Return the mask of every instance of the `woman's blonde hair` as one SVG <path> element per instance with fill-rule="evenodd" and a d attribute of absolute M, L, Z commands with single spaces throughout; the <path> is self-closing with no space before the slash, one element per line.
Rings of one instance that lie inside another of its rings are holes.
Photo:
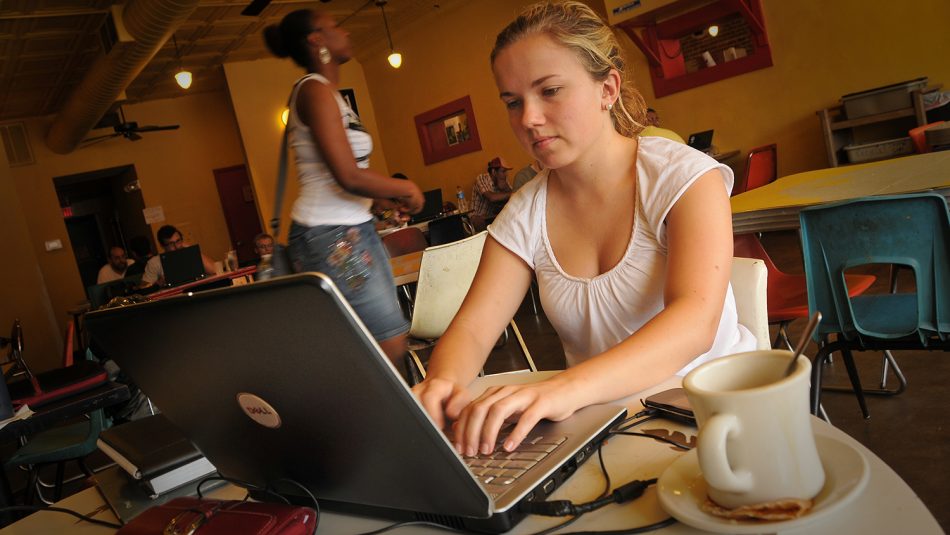
<path fill-rule="evenodd" d="M 641 94 L 628 82 L 625 70 L 626 64 L 623 52 L 613 32 L 595 12 L 585 4 L 575 1 L 544 1 L 529 6 L 512 22 L 498 34 L 491 56 L 492 66 L 497 56 L 503 49 L 526 36 L 543 33 L 573 52 L 594 80 L 601 81 L 606 79 L 611 69 L 616 69 L 621 76 L 620 97 L 610 111 L 612 121 L 616 130 L 624 136 L 634 137 L 644 128 L 646 113 L 646 104 Z"/>

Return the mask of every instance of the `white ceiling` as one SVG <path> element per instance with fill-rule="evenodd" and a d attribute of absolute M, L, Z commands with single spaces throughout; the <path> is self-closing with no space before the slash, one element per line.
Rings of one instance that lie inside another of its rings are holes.
<path fill-rule="evenodd" d="M 56 113 L 103 51 L 99 35 L 112 4 L 121 2 L 114 0 L 1 0 L 0 5 L 0 121 Z M 266 25 L 276 23 L 288 12 L 302 8 L 314 8 L 330 12 L 349 31 L 358 60 L 369 51 L 380 51 L 387 47 L 381 11 L 372 0 L 351 0 L 307 1 L 275 0 L 256 17 L 239 15 L 250 0 L 200 0 L 197 9 L 175 32 L 183 66 L 194 74 L 194 82 L 188 93 L 215 91 L 225 88 L 222 63 L 271 57 L 262 40 L 261 31 Z M 127 101 L 133 102 L 186 95 L 175 83 L 172 76 L 178 69 L 174 44 L 170 38 L 126 90 Z M 389 0 L 385 8 L 391 31 L 396 35 L 410 25 L 430 20 L 451 5 L 456 5 L 465 0 Z"/>

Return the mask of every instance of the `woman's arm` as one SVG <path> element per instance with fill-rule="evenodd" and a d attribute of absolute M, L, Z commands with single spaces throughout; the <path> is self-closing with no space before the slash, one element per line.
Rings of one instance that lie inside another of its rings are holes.
<path fill-rule="evenodd" d="M 454 420 L 469 401 L 465 388 L 477 376 L 495 343 L 517 310 L 525 295 L 531 280 L 531 270 L 524 261 L 489 236 L 486 240 L 479 266 L 470 289 L 454 319 L 438 342 L 432 355 L 425 380 L 413 389 L 422 404 L 441 428 L 446 417 Z"/>
<path fill-rule="evenodd" d="M 514 449 L 541 418 L 561 420 L 588 405 L 613 401 L 643 390 L 664 380 L 710 348 L 715 338 L 729 279 L 732 252 L 731 211 L 720 173 L 714 170 L 703 175 L 684 194 L 667 216 L 668 252 L 664 309 L 640 329 L 618 345 L 544 382 L 490 389 L 463 410 L 456 428 L 456 443 L 461 453 L 492 452 L 498 431 L 506 419 L 517 417 L 518 422 L 503 446 L 509 450 Z"/>
<path fill-rule="evenodd" d="M 373 198 L 387 198 L 396 200 L 411 213 L 417 213 L 424 205 L 424 198 L 418 187 L 410 181 L 391 178 L 369 169 L 361 169 L 356 164 L 352 150 L 341 122 L 339 108 L 333 93 L 334 89 L 327 85 L 314 80 L 309 80 L 302 83 L 296 100 L 297 112 L 302 121 L 311 129 L 316 144 L 333 176 L 344 190 L 352 194 Z"/>

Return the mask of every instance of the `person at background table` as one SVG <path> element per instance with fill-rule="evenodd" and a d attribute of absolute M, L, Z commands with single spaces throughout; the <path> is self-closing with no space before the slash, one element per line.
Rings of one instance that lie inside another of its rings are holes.
<path fill-rule="evenodd" d="M 484 230 L 488 223 L 494 219 L 508 200 L 513 192 L 512 186 L 508 181 L 508 171 L 512 169 L 502 158 L 496 157 L 487 163 L 487 172 L 479 174 L 476 178 L 473 193 L 473 205 L 469 216 L 474 226 L 476 231 Z"/>
<path fill-rule="evenodd" d="M 125 249 L 119 246 L 111 246 L 108 261 L 99 271 L 97 279 L 97 284 L 101 284 L 121 279 L 125 277 L 128 269 L 131 265 L 134 265 L 135 261 L 128 259 Z"/>
<path fill-rule="evenodd" d="M 515 137 L 546 169 L 516 193 L 491 226 L 473 284 L 460 309 L 433 352 L 426 379 L 413 390 L 438 427 L 454 418 L 453 442 L 462 455 L 493 451 L 499 429 L 507 419 L 518 420 L 502 447 L 513 450 L 540 419 L 563 420 L 582 407 L 620 399 L 688 371 L 706 360 L 755 348 L 755 337 L 738 322 L 735 301 L 729 284 L 732 256 L 730 193 L 733 181 L 731 169 L 686 146 L 660 137 L 638 137 L 646 114 L 643 99 L 629 83 L 621 47 L 607 25 L 587 6 L 578 2 L 533 4 L 498 35 L 490 61 Z M 569 369 L 548 380 L 534 384 L 492 388 L 473 401 L 465 390 L 482 367 L 496 340 L 521 303 L 534 272 L 538 277 L 542 307 L 563 343 Z"/>
<path fill-rule="evenodd" d="M 269 234 L 263 232 L 254 237 L 254 251 L 258 258 L 260 258 L 264 255 L 272 255 L 274 248 L 274 238 Z"/>
<path fill-rule="evenodd" d="M 652 108 L 647 108 L 646 119 L 646 125 L 640 133 L 640 136 L 647 136 L 662 137 L 685 144 L 684 139 L 672 130 L 660 127 L 660 121 L 657 112 Z"/>
<path fill-rule="evenodd" d="M 350 60 L 353 54 L 348 33 L 337 25 L 331 15 L 303 8 L 289 13 L 277 24 L 264 28 L 264 39 L 270 51 L 277 57 L 289 57 L 307 72 L 292 88 L 287 127 L 289 145 L 293 148 L 300 188 L 291 213 L 292 223 L 289 235 L 289 253 L 295 271 L 320 271 L 330 276 L 391 360 L 399 364 L 405 351 L 405 338 L 409 325 L 400 308 L 386 251 L 376 232 L 371 207 L 375 199 L 387 199 L 399 211 L 416 214 L 423 207 L 424 199 L 418 187 L 410 181 L 387 177 L 368 168 L 373 142 L 357 116 L 341 96 L 337 88 L 340 66 Z"/>
<path fill-rule="evenodd" d="M 523 186 L 537 175 L 542 169 L 541 163 L 535 160 L 530 164 L 523 168 L 516 173 L 513 182 L 513 187 L 514 191 L 518 191 Z"/>
<path fill-rule="evenodd" d="M 177 228 L 171 225 L 163 225 L 158 231 L 156 235 L 159 243 L 165 252 L 172 252 L 186 247 L 190 245 L 185 242 L 181 233 Z M 140 285 L 142 288 L 151 286 L 156 284 L 160 286 L 165 284 L 162 262 L 160 255 L 155 255 L 147 261 Z M 204 270 L 207 275 L 215 275 L 216 273 L 214 262 L 205 254 L 201 253 L 202 264 Z"/>

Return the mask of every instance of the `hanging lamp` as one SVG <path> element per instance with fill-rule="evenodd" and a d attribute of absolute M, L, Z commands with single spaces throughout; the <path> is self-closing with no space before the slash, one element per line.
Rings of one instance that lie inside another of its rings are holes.
<path fill-rule="evenodd" d="M 396 69 L 400 68 L 402 61 L 402 55 L 394 50 L 393 44 L 385 11 L 385 5 L 387 4 L 387 0 L 376 0 L 376 5 L 380 7 L 383 17 L 387 37 L 389 46 L 391 52 L 387 59 L 392 67 Z"/>
<path fill-rule="evenodd" d="M 188 89 L 192 85 L 193 77 L 191 72 L 183 69 L 180 54 L 175 35 L 173 33 L 173 44 L 174 42 L 176 60 L 178 64 L 179 70 L 174 76 L 177 83 L 182 89 Z"/>

